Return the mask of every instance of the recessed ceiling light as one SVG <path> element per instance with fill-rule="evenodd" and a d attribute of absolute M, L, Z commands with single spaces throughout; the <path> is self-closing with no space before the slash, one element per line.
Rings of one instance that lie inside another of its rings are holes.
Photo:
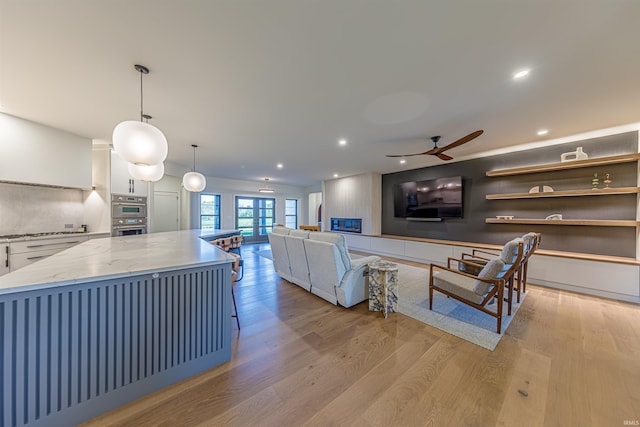
<path fill-rule="evenodd" d="M 339 175 L 336 173 L 334 173 L 333 176 L 334 178 L 338 178 Z"/>
<path fill-rule="evenodd" d="M 347 144 L 347 143 L 346 139 L 342 138 L 344 139 L 340 139 L 338 142 L 340 146 L 346 146 Z"/>
<path fill-rule="evenodd" d="M 278 169 L 282 169 L 283 168 L 283 164 L 282 163 L 278 163 L 277 166 Z"/>
<path fill-rule="evenodd" d="M 549 130 L 547 129 L 540 129 L 542 130 L 538 130 L 537 133 L 538 136 L 543 136 L 548 134 L 549 132 Z"/>
<path fill-rule="evenodd" d="M 517 79 L 515 80 L 521 79 L 529 75 L 530 71 L 530 69 L 523 69 L 513 74 L 513 79 Z"/>
<path fill-rule="evenodd" d="M 406 162 L 406 160 L 405 159 L 401 159 L 400 162 L 400 164 L 405 164 Z"/>

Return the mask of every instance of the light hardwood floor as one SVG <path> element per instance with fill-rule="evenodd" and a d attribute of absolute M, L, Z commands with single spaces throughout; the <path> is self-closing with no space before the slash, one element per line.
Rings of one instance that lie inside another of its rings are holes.
<path fill-rule="evenodd" d="M 242 330 L 238 332 L 233 321 L 233 352 L 231 361 L 89 421 L 85 426 L 297 426 L 461 426 L 620 426 L 640 420 L 640 306 L 528 285 L 528 295 L 495 351 L 491 352 L 395 312 L 385 320 L 380 313 L 369 312 L 367 302 L 346 310 L 331 304 L 283 280 L 274 273 L 271 261 L 255 253 L 265 246 L 249 245 L 242 248 L 246 275 L 235 287 Z"/>

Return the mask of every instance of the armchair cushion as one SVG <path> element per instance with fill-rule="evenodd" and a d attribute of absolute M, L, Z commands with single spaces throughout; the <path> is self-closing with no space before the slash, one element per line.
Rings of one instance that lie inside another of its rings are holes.
<path fill-rule="evenodd" d="M 485 279 L 495 279 L 500 277 L 500 274 L 502 274 L 504 269 L 504 262 L 500 259 L 495 259 L 488 262 L 479 273 L 477 277 Z M 489 283 L 478 280 L 476 280 L 474 286 L 474 292 L 480 295 L 485 295 L 490 289 L 492 285 Z"/>
<path fill-rule="evenodd" d="M 513 239 L 505 244 L 501 252 L 500 258 L 504 261 L 505 264 L 509 266 L 513 264 L 517 259 L 519 254 L 518 252 L 519 244 L 524 243 L 522 238 L 518 237 Z"/>
<path fill-rule="evenodd" d="M 439 288 L 458 296 L 464 299 L 478 304 L 482 303 L 487 293 L 492 290 L 493 284 L 479 280 L 476 278 L 450 270 L 446 270 L 436 273 L 433 277 L 434 285 Z M 485 279 L 496 279 L 502 271 L 504 267 L 504 263 L 499 259 L 495 259 L 488 262 L 486 266 L 481 271 L 477 277 Z"/>

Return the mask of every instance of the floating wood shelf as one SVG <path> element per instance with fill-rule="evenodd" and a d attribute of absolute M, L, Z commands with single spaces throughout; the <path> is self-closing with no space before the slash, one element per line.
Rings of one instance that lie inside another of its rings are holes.
<path fill-rule="evenodd" d="M 507 219 L 487 218 L 485 222 L 491 224 L 516 224 L 539 225 L 550 225 L 573 226 L 593 226 L 626 227 L 635 227 L 640 225 L 640 222 L 633 220 L 556 220 L 534 219 Z"/>
<path fill-rule="evenodd" d="M 640 187 L 620 187 L 618 188 L 607 188 L 591 190 L 566 190 L 549 192 L 529 193 L 516 193 L 494 194 L 485 195 L 487 200 L 527 199 L 540 198 L 567 197 L 595 196 L 608 195 L 635 194 L 640 192 Z"/>
<path fill-rule="evenodd" d="M 492 177 L 517 175 L 533 173 L 552 171 L 572 169 L 603 165 L 625 163 L 629 163 L 640 160 L 640 153 L 632 153 L 628 154 L 590 159 L 563 162 L 548 164 L 516 168 L 495 170 L 486 172 L 486 176 Z"/>

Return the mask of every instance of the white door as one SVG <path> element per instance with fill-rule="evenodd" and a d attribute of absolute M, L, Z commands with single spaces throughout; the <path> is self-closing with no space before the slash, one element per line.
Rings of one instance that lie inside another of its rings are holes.
<path fill-rule="evenodd" d="M 153 232 L 174 231 L 179 230 L 179 200 L 177 192 L 154 192 L 153 215 Z"/>

